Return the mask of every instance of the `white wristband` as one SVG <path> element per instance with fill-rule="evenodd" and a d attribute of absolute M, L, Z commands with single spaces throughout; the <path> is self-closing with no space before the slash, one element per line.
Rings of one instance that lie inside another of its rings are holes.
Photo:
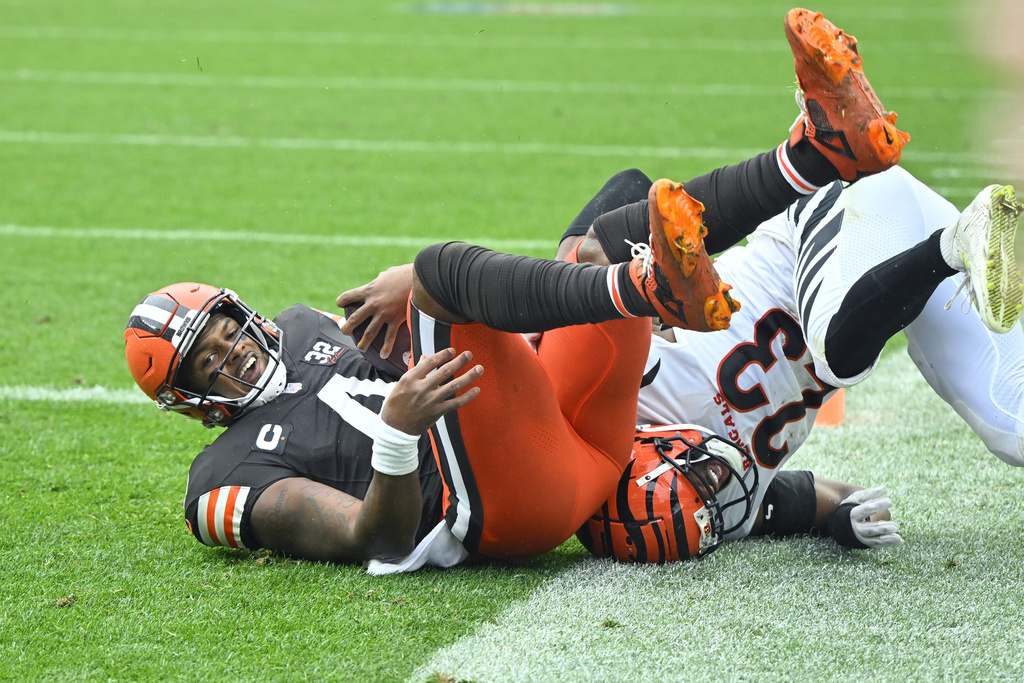
<path fill-rule="evenodd" d="M 419 465 L 419 452 L 418 448 L 419 436 L 411 435 L 396 429 L 387 424 L 378 416 L 375 427 L 371 463 L 373 469 L 386 475 L 399 476 L 409 474 L 417 470 Z"/>

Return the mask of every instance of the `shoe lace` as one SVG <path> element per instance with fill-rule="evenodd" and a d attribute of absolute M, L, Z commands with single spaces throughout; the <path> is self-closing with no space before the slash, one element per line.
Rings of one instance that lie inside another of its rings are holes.
<path fill-rule="evenodd" d="M 970 286 L 970 274 L 965 272 L 957 288 L 948 302 L 944 305 L 944 310 L 950 310 L 951 306 L 962 290 L 966 289 L 965 298 L 964 303 L 961 304 L 961 312 L 967 314 L 976 303 L 974 291 Z"/>
<path fill-rule="evenodd" d="M 623 240 L 631 247 L 631 258 L 642 258 L 642 265 L 645 275 L 650 276 L 652 271 L 653 255 L 649 244 L 645 243 L 635 243 L 628 239 Z"/>
<path fill-rule="evenodd" d="M 804 93 L 801 88 L 797 88 L 794 94 L 796 102 L 800 110 L 800 112 L 789 129 L 790 134 L 797 127 L 807 114 L 807 110 Z"/>

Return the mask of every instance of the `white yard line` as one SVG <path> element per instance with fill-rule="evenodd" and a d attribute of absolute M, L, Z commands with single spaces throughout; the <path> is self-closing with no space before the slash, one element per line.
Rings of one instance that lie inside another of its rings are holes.
<path fill-rule="evenodd" d="M 526 155 L 579 156 L 593 157 L 737 159 L 747 158 L 766 150 L 749 148 L 587 145 L 534 143 L 448 142 L 314 138 L 276 138 L 233 136 L 201 136 L 146 134 L 69 133 L 62 132 L 0 130 L 0 143 L 70 145 L 161 147 L 240 148 L 300 151 L 327 151 L 369 153 L 396 153 Z"/>
<path fill-rule="evenodd" d="M 0 25 L 0 38 L 20 40 L 71 40 L 156 43 L 175 42 L 230 44 L 323 46 L 328 45 L 350 45 L 372 47 L 463 49 L 555 50 L 560 51 L 582 49 L 619 52 L 632 51 L 661 51 L 677 55 L 690 51 L 710 51 L 734 54 L 772 53 L 789 54 L 790 48 L 786 42 L 773 37 L 761 39 L 707 39 L 699 36 L 688 39 L 670 38 L 650 38 L 634 35 L 611 38 L 586 36 L 496 35 L 487 33 L 419 35 L 406 32 L 397 33 L 363 34 L 329 31 L 289 31 L 229 29 L 163 29 L 38 25 Z M 914 40 L 901 34 L 901 40 L 892 40 L 876 47 L 877 52 L 885 54 L 961 54 L 967 48 L 949 41 Z"/>
<path fill-rule="evenodd" d="M 48 387 L 18 386 L 0 386 L 0 400 L 39 402 L 82 402 L 116 404 L 153 404 L 152 400 L 148 398 L 137 388 L 125 389 L 112 389 L 100 386 L 59 389 Z"/>
<path fill-rule="evenodd" d="M 237 232 L 210 230 L 162 230 L 122 229 L 98 227 L 76 228 L 64 228 L 49 226 L 27 226 L 6 224 L 0 226 L 0 236 L 6 236 L 45 239 L 120 240 L 183 241 L 205 241 L 299 245 L 378 248 L 387 247 L 420 248 L 451 239 L 442 237 L 362 236 L 338 235 L 282 234 L 242 231 Z M 484 246 L 498 250 L 510 251 L 553 250 L 552 240 L 500 239 L 473 238 Z"/>
<path fill-rule="evenodd" d="M 531 143 L 447 142 L 313 138 L 275 138 L 232 136 L 195 136 L 179 135 L 79 133 L 0 130 L 0 142 L 12 144 L 38 144 L 104 146 L 173 147 L 268 149 L 298 151 L 326 151 L 368 153 L 396 153 L 526 155 L 641 158 L 736 160 L 748 158 L 767 150 L 749 148 L 600 145 Z M 907 150 L 904 161 L 926 164 L 961 165 L 978 165 L 998 161 L 980 154 L 921 152 Z"/>
<path fill-rule="evenodd" d="M 788 86 L 726 83 L 668 84 L 563 81 L 515 81 L 494 79 L 339 77 L 224 75 L 195 72 L 190 65 L 188 73 L 164 73 L 85 71 L 52 71 L 32 69 L 0 70 L 0 81 L 28 83 L 51 83 L 77 85 L 219 88 L 231 87 L 247 89 L 301 89 L 375 91 L 479 92 L 507 94 L 537 93 L 541 94 L 630 95 L 648 95 L 655 86 L 661 95 L 678 95 L 688 97 L 714 97 L 761 98 L 777 95 Z M 893 96 L 902 99 L 935 100 L 987 100 L 1010 97 L 1008 91 L 991 89 L 935 87 L 903 87 L 889 85 L 886 90 Z"/>

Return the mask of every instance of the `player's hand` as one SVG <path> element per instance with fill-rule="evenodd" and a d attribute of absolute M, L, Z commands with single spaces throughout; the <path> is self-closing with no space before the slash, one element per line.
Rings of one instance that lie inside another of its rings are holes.
<path fill-rule="evenodd" d="M 461 374 L 457 374 L 472 361 L 472 353 L 468 351 L 457 354 L 454 349 L 450 348 L 428 356 L 422 357 L 417 364 L 403 375 L 385 401 L 381 413 L 381 419 L 390 426 L 411 435 L 421 435 L 442 416 L 464 406 L 479 395 L 480 387 L 471 387 L 459 396 L 455 396 L 483 374 L 482 365 L 474 365 Z"/>
<path fill-rule="evenodd" d="M 892 502 L 887 495 L 886 488 L 882 486 L 857 491 L 843 500 L 841 504 L 851 503 L 855 505 L 850 512 L 850 517 L 854 534 L 860 542 L 869 547 L 898 547 L 905 544 L 898 532 L 899 528 L 898 524 L 890 520 L 871 521 L 871 517 L 879 512 L 891 510 Z"/>
<path fill-rule="evenodd" d="M 337 305 L 342 308 L 358 304 L 358 308 L 350 312 L 341 328 L 342 332 L 351 336 L 354 330 L 365 321 L 369 323 L 357 344 L 358 348 L 365 351 L 381 330 L 385 330 L 384 342 L 381 346 L 380 356 L 385 359 L 391 354 L 400 327 L 406 320 L 407 306 L 412 287 L 413 273 L 413 266 L 409 264 L 390 268 L 380 274 L 372 281 L 362 286 L 342 293 L 336 300 Z"/>

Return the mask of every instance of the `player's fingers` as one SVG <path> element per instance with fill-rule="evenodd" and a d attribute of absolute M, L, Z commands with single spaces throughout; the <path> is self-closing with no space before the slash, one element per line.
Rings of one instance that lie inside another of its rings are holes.
<path fill-rule="evenodd" d="M 443 391 L 446 395 L 451 395 L 460 392 L 471 384 L 483 374 L 484 368 L 480 365 L 476 365 L 465 372 L 459 375 L 450 381 L 440 384 L 438 388 Z"/>
<path fill-rule="evenodd" d="M 455 348 L 447 348 L 430 355 L 423 355 L 406 374 L 414 379 L 426 377 L 430 373 L 436 370 L 443 364 L 455 356 Z"/>
<path fill-rule="evenodd" d="M 860 493 L 862 502 L 874 499 L 882 498 L 887 496 L 887 491 L 885 486 L 878 486 L 876 487 L 868 488 Z"/>
<path fill-rule="evenodd" d="M 855 507 L 851 511 L 851 519 L 866 519 L 881 511 L 890 509 L 892 504 L 890 498 L 880 498 L 863 503 Z"/>
<path fill-rule="evenodd" d="M 481 389 L 478 387 L 472 387 L 463 393 L 448 400 L 445 404 L 447 410 L 456 410 L 464 406 L 481 394 Z"/>
<path fill-rule="evenodd" d="M 350 304 L 366 300 L 364 291 L 366 287 L 365 285 L 360 287 L 346 291 L 337 297 L 336 301 L 336 305 L 342 308 Z"/>
<path fill-rule="evenodd" d="M 902 537 L 897 533 L 891 533 L 882 535 L 869 537 L 863 535 L 862 542 L 870 547 L 899 547 L 905 545 Z"/>
<path fill-rule="evenodd" d="M 380 350 L 380 357 L 384 359 L 388 358 L 393 350 L 394 344 L 397 338 L 397 334 L 399 327 L 396 325 L 388 325 L 386 328 L 386 334 Z"/>
<path fill-rule="evenodd" d="M 865 537 L 881 537 L 896 533 L 900 530 L 898 524 L 891 522 L 879 522 L 877 523 L 871 523 L 863 525 L 859 530 L 860 534 Z"/>
<path fill-rule="evenodd" d="M 473 353 L 469 351 L 465 351 L 456 355 L 442 364 L 437 368 L 436 375 L 439 383 L 444 382 L 453 377 L 473 359 Z M 453 354 L 455 349 L 452 349 Z"/>
<path fill-rule="evenodd" d="M 379 332 L 384 322 L 379 318 L 375 316 L 370 318 L 367 326 L 360 340 L 357 341 L 357 346 L 360 350 L 364 351 L 368 348 Z M 360 310 L 367 307 L 363 306 Z"/>
<path fill-rule="evenodd" d="M 368 318 L 372 315 L 366 306 L 360 306 L 346 313 L 345 321 L 340 328 L 343 333 L 351 336 L 354 330 Z"/>
<path fill-rule="evenodd" d="M 901 547 L 904 545 L 904 541 L 900 535 L 895 533 L 891 535 L 884 537 L 878 539 L 878 545 L 884 547 Z"/>

